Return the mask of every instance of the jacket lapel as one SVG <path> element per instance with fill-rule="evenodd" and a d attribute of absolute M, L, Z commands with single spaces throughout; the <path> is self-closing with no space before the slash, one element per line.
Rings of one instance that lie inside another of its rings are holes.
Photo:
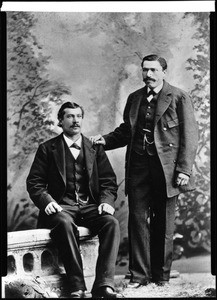
<path fill-rule="evenodd" d="M 138 95 L 132 100 L 132 104 L 130 109 L 129 116 L 131 127 L 133 131 L 134 129 L 137 121 L 139 109 L 141 102 L 146 93 L 146 87 L 142 87 L 144 88 L 141 88 Z"/>
<path fill-rule="evenodd" d="M 88 173 L 88 177 L 91 178 L 93 167 L 93 165 L 95 157 L 95 152 L 97 152 L 93 149 L 92 144 L 89 140 L 89 139 L 82 135 L 83 139 L 84 153 L 85 160 L 87 172 Z"/>
<path fill-rule="evenodd" d="M 61 176 L 65 184 L 66 184 L 66 177 L 65 160 L 65 150 L 64 145 L 63 134 L 60 134 L 52 145 L 52 149 L 55 161 Z"/>
<path fill-rule="evenodd" d="M 170 85 L 166 82 L 164 80 L 164 84 L 162 89 L 159 95 L 157 100 L 157 104 L 155 118 L 155 126 L 163 114 L 170 104 L 172 100 L 171 93 L 172 93 L 171 90 Z"/>

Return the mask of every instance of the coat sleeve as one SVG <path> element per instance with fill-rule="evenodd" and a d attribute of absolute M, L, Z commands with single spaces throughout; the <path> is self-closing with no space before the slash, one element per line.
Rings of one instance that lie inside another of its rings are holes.
<path fill-rule="evenodd" d="M 47 178 L 48 174 L 48 168 L 49 164 L 47 150 L 44 144 L 41 144 L 38 149 L 35 156 L 32 166 L 31 166 L 29 174 L 26 181 L 27 189 L 28 192 L 31 199 L 34 203 L 40 210 L 44 210 L 47 205 L 51 202 L 54 201 L 56 202 L 48 192 L 47 190 L 48 180 Z"/>
<path fill-rule="evenodd" d="M 109 133 L 109 134 L 103 136 L 106 142 L 106 144 L 104 147 L 105 150 L 109 150 L 118 148 L 126 146 L 129 142 L 131 138 L 131 128 L 129 118 L 129 113 L 132 101 L 132 98 L 130 94 L 129 96 L 124 110 L 123 119 L 124 122 L 119 125 L 114 131 Z"/>
<path fill-rule="evenodd" d="M 98 178 L 99 192 L 99 204 L 103 203 L 107 203 L 114 207 L 115 205 L 115 201 L 117 198 L 117 192 L 118 188 L 117 183 L 116 176 L 108 158 L 102 145 L 96 145 L 97 157 L 96 155 L 97 165 Z"/>
<path fill-rule="evenodd" d="M 178 102 L 177 107 L 178 114 L 180 126 L 180 145 L 178 157 L 177 162 L 176 171 L 179 172 L 185 173 L 190 176 L 192 172 L 192 169 L 196 154 L 198 143 L 198 126 L 194 114 L 194 110 L 192 100 L 185 92 L 181 97 Z"/>

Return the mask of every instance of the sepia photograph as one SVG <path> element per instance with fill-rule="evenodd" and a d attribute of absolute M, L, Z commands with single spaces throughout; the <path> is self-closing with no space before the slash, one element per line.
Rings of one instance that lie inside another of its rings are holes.
<path fill-rule="evenodd" d="M 107 11 L 101 7 L 70 11 L 61 8 L 45 10 L 41 4 L 40 10 L 5 10 L 6 28 L 6 102 L 7 200 L 6 221 L 7 247 L 7 275 L 2 277 L 2 298 L 216 298 L 216 272 L 212 265 L 211 207 L 210 110 L 211 88 L 210 72 L 210 41 L 212 12 L 207 10 L 192 11 L 188 9 L 179 11 L 126 9 L 134 3 L 122 1 L 122 10 L 112 8 Z"/>

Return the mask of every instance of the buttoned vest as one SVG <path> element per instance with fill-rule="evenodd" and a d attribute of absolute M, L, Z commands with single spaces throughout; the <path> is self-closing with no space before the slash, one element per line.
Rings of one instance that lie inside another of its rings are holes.
<path fill-rule="evenodd" d="M 88 184 L 89 182 L 85 163 L 83 147 L 82 146 L 78 157 L 75 159 L 69 149 L 66 143 L 64 143 L 65 145 L 65 151 L 66 173 L 66 188 L 64 196 L 62 202 L 68 204 L 75 204 L 84 205 L 86 204 L 89 197 L 89 191 Z"/>
<path fill-rule="evenodd" d="M 155 114 L 157 103 L 157 95 L 155 95 L 150 102 L 147 99 L 145 95 L 143 99 L 142 99 L 139 110 L 136 129 L 134 141 L 133 150 L 137 153 L 141 155 L 145 155 L 145 151 L 150 155 L 154 155 L 158 152 L 156 152 L 156 148 L 154 142 L 154 124 Z"/>

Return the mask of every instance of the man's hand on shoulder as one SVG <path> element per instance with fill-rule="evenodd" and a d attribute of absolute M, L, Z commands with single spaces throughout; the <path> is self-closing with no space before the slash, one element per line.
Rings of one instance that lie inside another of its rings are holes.
<path fill-rule="evenodd" d="M 115 210 L 112 206 L 107 203 L 101 203 L 98 208 L 99 215 L 100 214 L 106 213 L 112 215 L 113 215 L 115 211 Z"/>
<path fill-rule="evenodd" d="M 51 202 L 46 206 L 45 211 L 46 214 L 49 215 L 59 212 L 61 212 L 63 210 L 61 206 L 55 202 L 53 202 L 55 201 Z"/>
<path fill-rule="evenodd" d="M 97 134 L 99 135 L 91 136 L 89 137 L 89 141 L 90 140 L 92 144 L 100 144 L 105 145 L 106 144 L 105 139 L 101 136 L 103 135 Z"/>

